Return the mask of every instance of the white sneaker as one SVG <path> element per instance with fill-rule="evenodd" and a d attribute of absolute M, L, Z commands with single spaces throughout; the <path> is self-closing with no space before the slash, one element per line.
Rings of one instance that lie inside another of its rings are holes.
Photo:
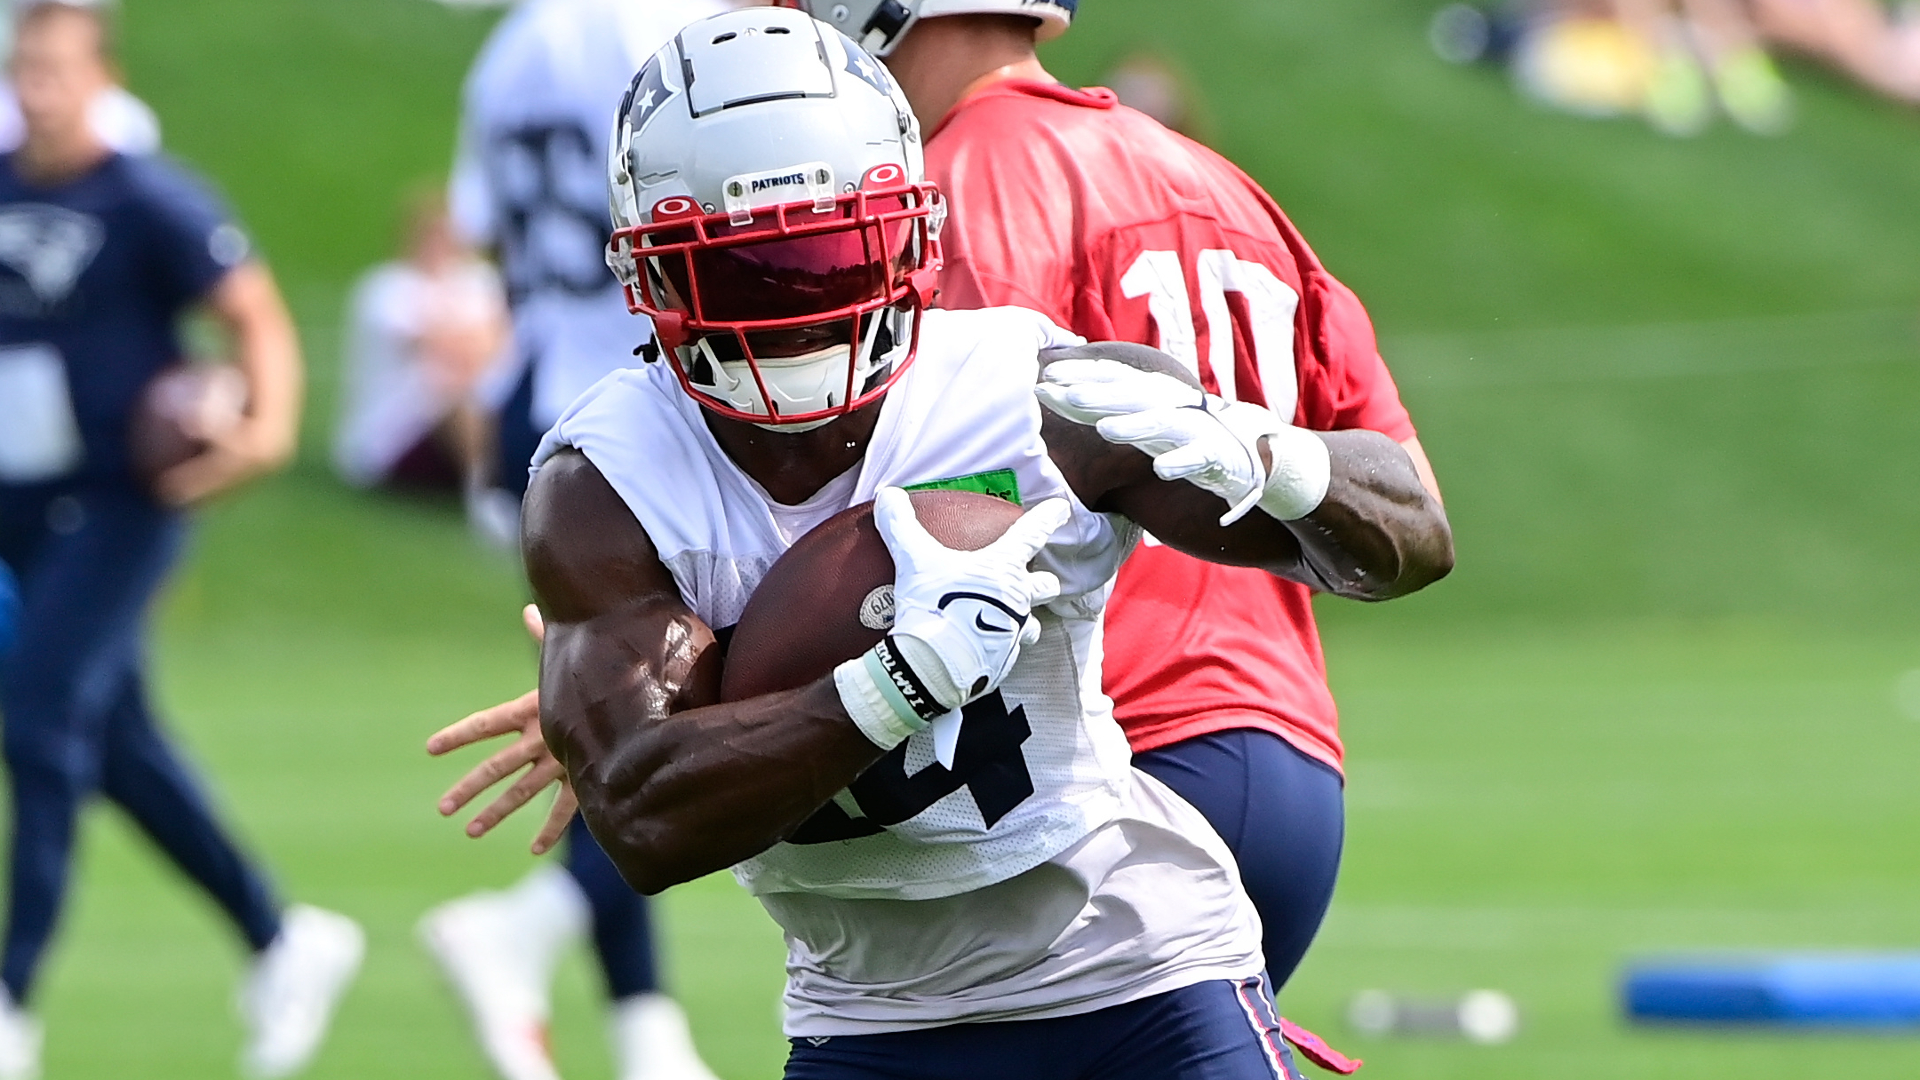
<path fill-rule="evenodd" d="M 677 1003 L 663 994 L 643 994 L 624 999 L 614 1004 L 610 1021 L 610 1030 L 618 1078 L 622 1080 L 719 1080 L 699 1057 L 692 1040 L 685 1014 Z"/>
<path fill-rule="evenodd" d="M 436 960 L 466 1008 L 484 1053 L 504 1080 L 558 1080 L 548 1041 L 549 989 L 554 966 L 563 948 L 584 932 L 588 915 L 585 900 L 569 875 L 555 867 L 543 867 L 506 892 L 474 894 L 439 906 L 422 918 L 418 930 L 421 941 Z"/>
<path fill-rule="evenodd" d="M 40 1075 L 40 1056 L 42 1040 L 42 1028 L 37 1020 L 13 1002 L 10 995 L 4 988 L 0 988 L 0 1080 L 37 1080 Z"/>
<path fill-rule="evenodd" d="M 500 488 L 474 487 L 466 491 L 464 501 L 469 530 L 489 549 L 514 553 L 519 552 L 521 500 L 510 492 Z"/>
<path fill-rule="evenodd" d="M 305 905 L 294 905 L 283 916 L 281 933 L 257 959 L 240 992 L 239 1007 L 251 1033 L 242 1055 L 242 1070 L 249 1076 L 261 1078 L 289 1077 L 308 1065 L 321 1044 L 338 1001 L 357 972 L 365 951 L 364 933 L 356 922 L 346 916 Z"/>

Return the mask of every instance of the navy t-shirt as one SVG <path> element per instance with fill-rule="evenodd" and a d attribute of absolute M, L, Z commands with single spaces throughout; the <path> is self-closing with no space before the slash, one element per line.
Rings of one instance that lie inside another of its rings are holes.
<path fill-rule="evenodd" d="M 82 176 L 53 187 L 35 187 L 17 176 L 13 154 L 0 155 L 0 346 L 48 345 L 60 355 L 85 454 L 77 476 L 90 481 L 125 481 L 130 475 L 127 444 L 129 419 L 144 387 L 159 370 L 183 358 L 178 320 L 248 255 L 248 240 L 207 185 L 178 164 L 162 156 L 112 156 Z"/>

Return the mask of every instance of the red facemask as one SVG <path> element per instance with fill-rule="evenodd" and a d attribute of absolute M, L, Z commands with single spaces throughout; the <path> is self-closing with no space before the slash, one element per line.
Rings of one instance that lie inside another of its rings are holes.
<path fill-rule="evenodd" d="M 941 197 L 933 184 L 908 182 L 901 167 L 884 164 L 869 171 L 859 190 L 839 196 L 826 211 L 810 199 L 754 209 L 749 223 L 736 225 L 728 213 L 705 213 L 691 198 L 671 197 L 653 205 L 652 223 L 616 230 L 610 243 L 618 258 L 637 261 L 625 291 L 630 310 L 652 319 L 657 340 L 687 392 L 719 415 L 760 424 L 812 423 L 848 413 L 878 399 L 906 371 L 916 350 L 920 314 L 931 304 L 940 257 L 933 215 Z M 835 406 L 803 413 L 781 415 L 760 369 L 767 356 L 756 356 L 755 335 L 827 327 L 846 335 L 856 358 L 874 343 L 869 320 L 895 307 L 913 311 L 914 342 L 876 385 L 854 386 L 856 363 L 849 359 L 845 386 Z M 687 374 L 680 349 L 704 337 L 722 358 L 746 360 L 769 414 L 747 413 L 698 389 Z"/>

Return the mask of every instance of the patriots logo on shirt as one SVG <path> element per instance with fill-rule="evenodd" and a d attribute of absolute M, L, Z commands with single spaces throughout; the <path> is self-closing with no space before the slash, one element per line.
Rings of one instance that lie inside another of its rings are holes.
<path fill-rule="evenodd" d="M 891 96 L 891 90 L 886 77 L 880 70 L 878 62 L 865 52 L 857 49 L 849 48 L 846 71 L 870 85 L 883 95 Z"/>
<path fill-rule="evenodd" d="M 105 230 L 97 218 L 61 207 L 43 204 L 18 204 L 0 208 L 0 263 L 19 273 L 39 302 L 51 306 L 67 298 L 100 249 Z"/>
<path fill-rule="evenodd" d="M 630 87 L 624 108 L 631 130 L 637 135 L 675 92 L 664 83 L 662 66 L 651 62 L 642 72 L 638 80 Z"/>

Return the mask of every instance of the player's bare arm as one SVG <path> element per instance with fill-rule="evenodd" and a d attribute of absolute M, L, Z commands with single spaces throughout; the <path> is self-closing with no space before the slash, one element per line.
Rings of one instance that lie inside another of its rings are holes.
<path fill-rule="evenodd" d="M 232 269 L 214 286 L 206 300 L 207 309 L 228 334 L 235 352 L 235 362 L 248 385 L 247 407 L 239 425 L 209 435 L 209 449 L 167 470 L 155 480 L 159 495 L 171 505 L 186 506 L 200 503 L 255 477 L 276 470 L 289 462 L 295 449 L 302 392 L 302 363 L 297 334 L 273 277 L 264 264 L 249 259 Z"/>
<path fill-rule="evenodd" d="M 565 769 L 591 829 L 630 884 L 647 894 L 734 864 L 777 843 L 883 753 L 851 720 L 830 676 L 798 690 L 719 704 L 720 653 L 712 632 L 684 603 L 640 524 L 594 465 L 578 452 L 565 451 L 541 467 L 525 505 L 524 546 L 528 575 L 547 624 L 541 666 L 540 715 L 547 743 Z"/>
<path fill-rule="evenodd" d="M 1385 600 L 1413 592 L 1444 576 L 1453 566 L 1451 533 L 1443 508 L 1424 480 L 1408 450 L 1381 433 L 1362 430 L 1306 433 L 1295 429 L 1275 433 L 1292 439 L 1313 438 L 1325 444 L 1326 472 L 1317 502 L 1283 518 L 1265 510 L 1275 501 L 1259 488 L 1275 486 L 1277 464 L 1271 438 L 1235 419 L 1221 426 L 1201 413 L 1198 381 L 1169 355 L 1137 344 L 1101 343 L 1043 352 L 1043 372 L 1063 361 L 1109 361 L 1158 378 L 1133 386 L 1125 378 L 1100 383 L 1100 371 L 1082 371 L 1050 388 L 1043 373 L 1043 433 L 1054 459 L 1090 508 L 1122 513 L 1174 548 L 1208 561 L 1261 568 L 1314 588 L 1354 599 Z M 1166 473 L 1188 471 L 1218 468 L 1196 444 L 1210 437 L 1231 457 L 1240 447 L 1229 430 L 1238 424 L 1244 442 L 1258 448 L 1258 460 L 1243 450 L 1246 496 L 1223 516 L 1223 494 Z M 1191 406 L 1178 402 L 1183 391 L 1162 380 L 1173 378 L 1196 395 Z M 1174 423 L 1154 423 L 1151 415 L 1165 411 Z M 1199 424 L 1199 432 L 1179 430 L 1185 419 Z M 1133 424 L 1095 426 L 1107 417 Z"/>

